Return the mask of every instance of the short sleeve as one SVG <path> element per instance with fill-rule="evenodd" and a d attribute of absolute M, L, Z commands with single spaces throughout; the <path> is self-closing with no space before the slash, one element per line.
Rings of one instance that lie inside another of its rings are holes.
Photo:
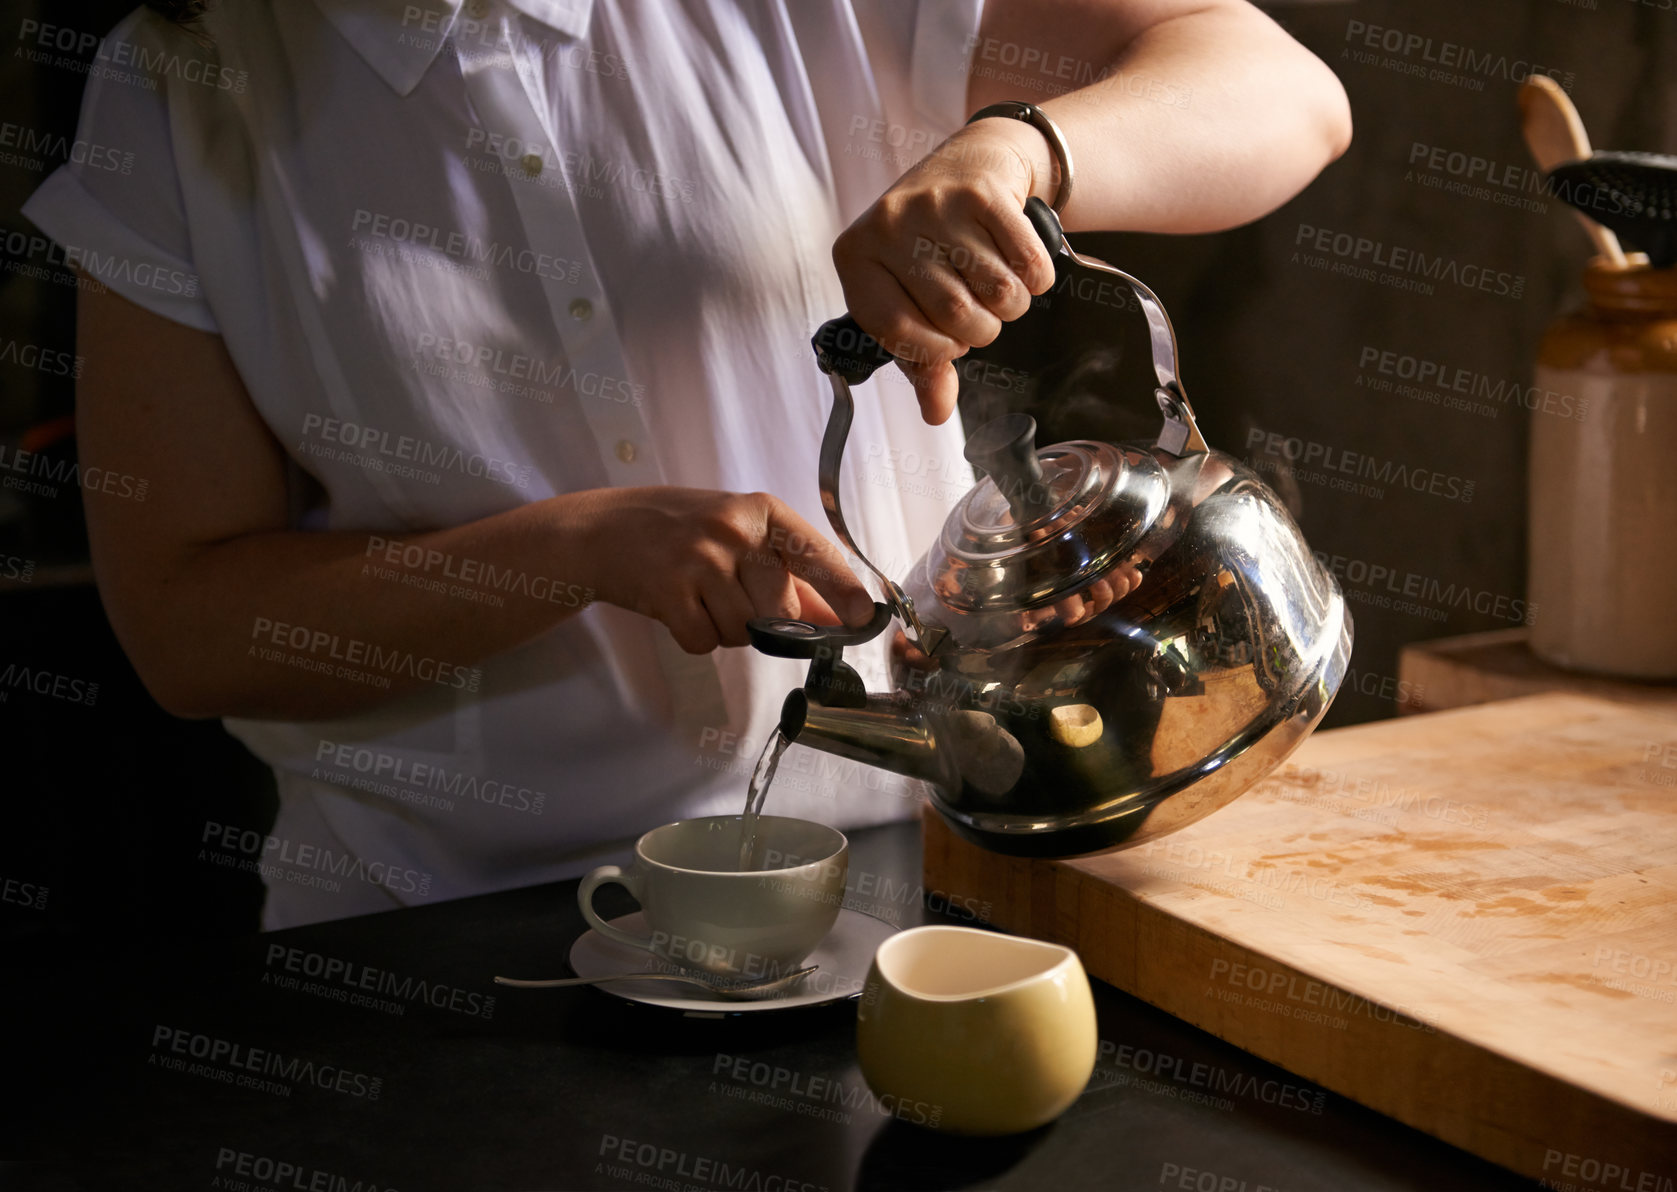
<path fill-rule="evenodd" d="M 183 35 L 143 8 L 128 16 L 106 37 L 94 59 L 82 99 L 75 153 L 30 196 L 21 213 L 63 248 L 66 260 L 125 298 L 161 316 L 209 333 L 219 329 L 204 295 L 193 260 L 181 186 L 172 145 L 167 78 L 137 69 L 136 61 L 161 62 L 190 55 Z"/>
<path fill-rule="evenodd" d="M 938 128 L 957 129 L 967 120 L 967 89 L 971 56 L 978 41 L 984 0 L 918 0 L 912 47 L 912 93 L 916 109 Z"/>

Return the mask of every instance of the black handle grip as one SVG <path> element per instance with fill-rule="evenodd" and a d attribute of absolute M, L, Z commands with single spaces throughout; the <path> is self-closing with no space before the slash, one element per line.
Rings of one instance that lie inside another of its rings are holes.
<path fill-rule="evenodd" d="M 976 429 L 965 444 L 964 455 L 968 462 L 989 476 L 1008 501 L 1016 522 L 1021 524 L 1034 519 L 1049 507 L 1048 494 L 1035 444 L 1036 422 L 1030 415 L 1015 412 L 999 416 Z"/>
<path fill-rule="evenodd" d="M 821 626 L 798 620 L 779 618 L 754 618 L 746 623 L 751 646 L 763 654 L 777 657 L 812 659 L 824 654 L 836 655 L 843 647 L 863 643 L 875 637 L 889 625 L 893 615 L 891 606 L 875 601 L 873 618 L 865 625 L 853 628 L 845 625 Z"/>
<path fill-rule="evenodd" d="M 1059 254 L 1063 245 L 1063 231 L 1058 216 L 1049 205 L 1042 199 L 1033 196 L 1026 200 L 1024 212 L 1047 249 L 1051 257 Z"/>
<path fill-rule="evenodd" d="M 821 372 L 828 374 L 838 373 L 848 384 L 857 385 L 869 379 L 876 370 L 894 358 L 874 337 L 861 329 L 852 316 L 847 313 L 823 324 L 811 340 Z"/>
<path fill-rule="evenodd" d="M 823 373 L 840 375 L 848 384 L 855 385 L 867 381 L 879 367 L 891 362 L 893 356 L 873 337 L 861 329 L 852 316 L 846 313 L 821 325 L 811 341 L 819 367 Z M 1057 255 L 1063 246 L 1063 235 L 1059 219 L 1046 202 L 1034 196 L 1026 201 L 1024 212 L 1051 255 Z"/>

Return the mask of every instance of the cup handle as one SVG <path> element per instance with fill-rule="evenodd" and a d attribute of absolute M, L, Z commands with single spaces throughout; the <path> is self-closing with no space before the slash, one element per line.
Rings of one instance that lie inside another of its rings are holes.
<path fill-rule="evenodd" d="M 579 906 L 584 919 L 594 931 L 607 938 L 626 945 L 649 951 L 653 948 L 651 935 L 638 937 L 609 924 L 599 917 L 592 904 L 593 893 L 602 885 L 612 883 L 622 885 L 637 901 L 641 901 L 641 879 L 638 873 L 625 871 L 618 866 L 608 865 L 595 868 L 584 877 L 578 891 Z"/>

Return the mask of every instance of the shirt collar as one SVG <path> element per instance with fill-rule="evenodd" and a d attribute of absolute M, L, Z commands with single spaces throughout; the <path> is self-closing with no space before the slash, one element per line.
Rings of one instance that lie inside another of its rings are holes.
<path fill-rule="evenodd" d="M 461 16 L 462 0 L 315 0 L 326 18 L 393 90 L 404 97 L 417 86 Z M 491 4 L 504 3 L 571 39 L 586 38 L 595 0 L 490 0 Z"/>

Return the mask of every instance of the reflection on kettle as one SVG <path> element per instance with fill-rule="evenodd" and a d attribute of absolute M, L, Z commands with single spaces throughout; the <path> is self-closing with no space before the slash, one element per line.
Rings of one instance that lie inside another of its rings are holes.
<path fill-rule="evenodd" d="M 886 595 L 871 624 L 858 630 L 771 619 L 751 623 L 753 645 L 768 653 L 812 660 L 805 686 L 786 697 L 779 728 L 792 741 L 928 781 L 935 806 L 957 833 L 991 850 L 1018 855 L 1071 856 L 1135 844 L 1192 823 L 1231 801 L 1278 766 L 1322 718 L 1346 672 L 1352 640 L 1351 618 L 1335 579 L 1319 565 L 1276 494 L 1238 460 L 1206 447 L 1177 378 L 1175 333 L 1151 289 L 1106 263 L 1071 251 L 1047 205 L 1032 199 L 1026 212 L 1062 267 L 1090 268 L 1115 275 L 1133 287 L 1148 319 L 1163 427 L 1156 443 L 1066 442 L 1038 449 L 1031 417 L 1011 413 L 979 427 L 968 439 L 965 456 L 985 475 L 948 516 L 940 536 L 900 584 L 874 569 Z M 848 533 L 838 498 L 838 478 L 853 408 L 850 388 L 891 358 L 846 316 L 824 326 L 815 338 L 818 361 L 831 380 L 835 400 L 821 451 L 821 498 L 838 539 L 872 569 Z M 894 617 L 902 623 L 892 653 L 892 692 L 869 693 L 842 659 L 842 648 L 882 633 Z"/>

